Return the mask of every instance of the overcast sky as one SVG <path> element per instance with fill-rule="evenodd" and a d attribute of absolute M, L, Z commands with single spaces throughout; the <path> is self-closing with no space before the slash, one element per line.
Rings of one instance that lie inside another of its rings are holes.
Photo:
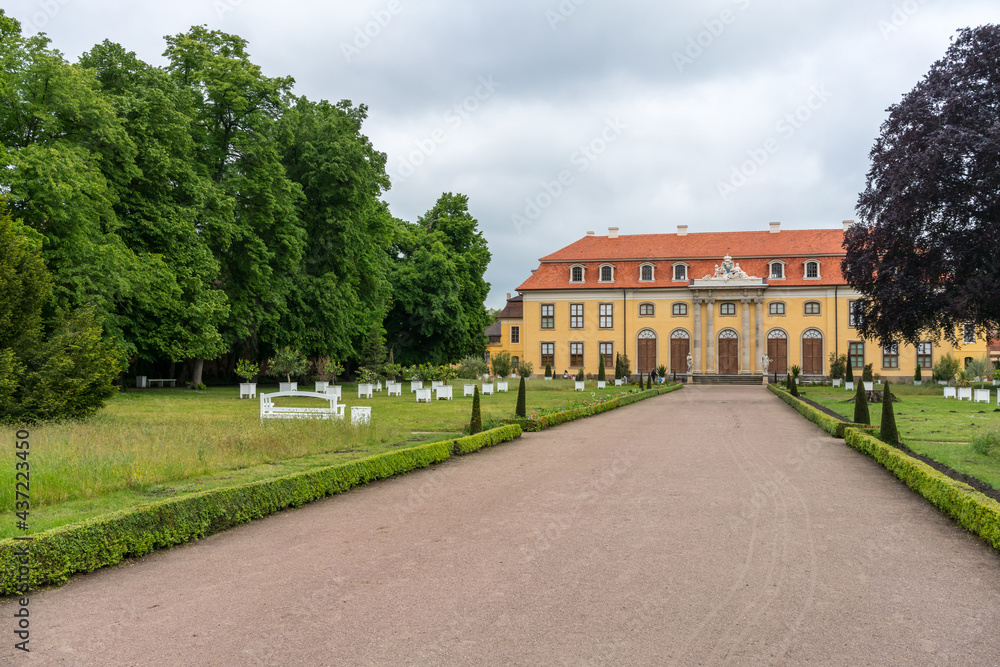
<path fill-rule="evenodd" d="M 851 218 L 869 165 L 867 156 L 890 105 L 900 100 L 944 53 L 957 28 L 998 22 L 997 0 L 805 1 L 719 0 L 715 2 L 560 0 L 447 1 L 441 0 L 266 1 L 262 0 L 172 0 L 168 2 L 97 0 L 6 0 L 3 8 L 30 32 L 45 31 L 70 62 L 104 38 L 119 42 L 147 62 L 163 65 L 164 38 L 200 23 L 247 38 L 252 59 L 270 76 L 294 76 L 298 95 L 368 105 L 369 119 L 364 130 L 378 150 L 386 152 L 393 185 L 386 197 L 394 216 L 414 222 L 445 191 L 465 193 L 494 256 L 486 277 L 493 286 L 487 306 L 499 307 L 543 257 L 592 231 L 606 235 L 608 226 L 619 226 L 622 234 L 672 232 L 682 223 L 691 231 L 766 230 L 771 220 L 788 228 L 836 227 Z"/>

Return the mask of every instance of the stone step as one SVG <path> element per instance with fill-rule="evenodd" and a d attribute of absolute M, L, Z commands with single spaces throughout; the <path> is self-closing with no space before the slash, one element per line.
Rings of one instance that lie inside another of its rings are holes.
<path fill-rule="evenodd" d="M 763 376 L 759 374 L 745 375 L 746 374 L 732 375 L 706 374 L 696 374 L 692 376 L 692 383 L 699 385 L 763 385 Z"/>

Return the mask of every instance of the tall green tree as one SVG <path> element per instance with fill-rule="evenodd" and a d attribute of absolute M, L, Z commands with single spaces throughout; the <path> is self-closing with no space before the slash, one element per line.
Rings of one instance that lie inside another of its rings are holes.
<path fill-rule="evenodd" d="M 483 331 L 492 321 L 484 305 L 490 285 L 483 278 L 491 256 L 477 222 L 468 211 L 468 197 L 445 192 L 428 212 L 413 224 L 401 223 L 392 256 L 394 260 L 391 277 L 394 302 L 385 322 L 389 343 L 398 351 L 397 358 L 402 363 L 430 362 L 443 363 L 455 361 L 466 355 L 483 353 L 485 342 Z"/>
<path fill-rule="evenodd" d="M 228 298 L 231 310 L 221 332 L 226 343 L 265 344 L 273 348 L 298 342 L 284 332 L 281 323 L 289 317 L 288 303 L 303 258 L 306 236 L 296 215 L 302 189 L 289 178 L 282 163 L 277 125 L 293 83 L 292 77 L 266 77 L 250 59 L 245 39 L 197 25 L 187 32 L 166 38 L 167 71 L 189 97 L 192 122 L 190 126 L 198 172 L 207 176 L 234 202 L 232 214 L 201 230 L 220 265 L 219 283 Z M 193 382 L 199 383 L 203 359 L 195 359 Z"/>
<path fill-rule="evenodd" d="M 375 150 L 361 131 L 368 109 L 345 100 L 335 105 L 325 101 L 315 103 L 300 97 L 285 111 L 279 123 L 283 149 L 281 158 L 288 175 L 302 190 L 298 211 L 307 241 L 298 274 L 294 278 L 282 327 L 309 354 L 329 354 L 343 359 L 361 354 L 360 345 L 373 326 L 381 329 L 390 299 L 388 251 L 395 238 L 395 224 L 382 197 L 390 185 L 385 170 L 386 155 Z"/>

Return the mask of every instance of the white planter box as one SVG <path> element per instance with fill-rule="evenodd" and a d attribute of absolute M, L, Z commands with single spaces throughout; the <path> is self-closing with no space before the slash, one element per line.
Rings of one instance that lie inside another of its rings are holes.
<path fill-rule="evenodd" d="M 833 379 L 832 381 L 832 385 L 833 387 L 837 387 L 841 386 L 842 380 L 843 379 Z"/>
<path fill-rule="evenodd" d="M 425 402 L 430 403 L 432 399 L 432 388 L 420 388 L 416 390 L 416 402 Z"/>
<path fill-rule="evenodd" d="M 476 385 L 474 384 L 464 384 L 464 397 L 474 396 Z"/>
<path fill-rule="evenodd" d="M 452 388 L 449 384 L 444 386 L 440 386 L 434 389 L 438 400 L 452 400 Z"/>
<path fill-rule="evenodd" d="M 624 379 L 615 379 L 614 382 L 614 386 L 623 386 L 624 381 L 622 380 Z"/>
<path fill-rule="evenodd" d="M 410 381 L 410 389 L 411 393 L 415 392 L 418 390 L 423 388 L 423 381 Z"/>
<path fill-rule="evenodd" d="M 497 382 L 497 392 L 508 392 L 508 382 L 504 381 L 502 382 Z"/>
<path fill-rule="evenodd" d="M 550 381 L 554 379 L 553 377 L 549 376 L 545 377 L 544 378 L 545 381 Z"/>
<path fill-rule="evenodd" d="M 954 387 L 944 387 L 944 398 L 957 398 L 957 389 Z"/>
<path fill-rule="evenodd" d="M 863 380 L 864 388 L 867 391 L 872 391 L 874 388 L 874 382 L 864 381 Z"/>
<path fill-rule="evenodd" d="M 944 386 L 945 386 L 949 383 L 946 381 L 938 381 L 938 384 Z"/>
<path fill-rule="evenodd" d="M 606 387 L 606 381 L 598 380 L 598 389 L 605 389 Z"/>
<path fill-rule="evenodd" d="M 136 376 L 136 388 L 147 388 L 147 376 Z"/>
<path fill-rule="evenodd" d="M 331 396 L 335 396 L 339 400 L 342 396 L 342 386 L 338 385 L 328 385 L 325 391 L 326 395 Z"/>
<path fill-rule="evenodd" d="M 293 391 L 297 391 L 297 382 L 279 382 L 279 392 Z"/>
<path fill-rule="evenodd" d="M 922 381 L 918 380 L 914 380 L 913 384 L 916 386 L 920 386 L 922 385 Z"/>
<path fill-rule="evenodd" d="M 431 388 L 434 389 L 444 386 L 445 383 L 442 381 L 432 381 L 431 384 Z"/>
<path fill-rule="evenodd" d="M 328 381 L 315 381 L 315 393 L 324 393 L 328 386 Z"/>
<path fill-rule="evenodd" d="M 855 383 L 853 382 L 845 382 L 845 390 L 850 391 L 854 391 L 855 387 Z"/>
<path fill-rule="evenodd" d="M 351 423 L 357 425 L 370 424 L 371 420 L 371 406 L 351 406 Z"/>
<path fill-rule="evenodd" d="M 575 391 L 584 391 L 585 389 L 585 381 L 575 381 Z"/>
<path fill-rule="evenodd" d="M 972 400 L 972 387 L 960 387 L 957 392 L 957 396 L 958 400 Z"/>
<path fill-rule="evenodd" d="M 482 393 L 485 395 L 494 393 L 494 383 L 484 383 L 482 387 Z"/>
<path fill-rule="evenodd" d="M 402 383 L 387 382 L 386 387 L 388 396 L 401 396 L 402 388 Z"/>
<path fill-rule="evenodd" d="M 374 384 L 374 391 L 379 392 L 383 390 L 382 382 L 381 380 L 375 383 Z"/>
<path fill-rule="evenodd" d="M 975 389 L 974 394 L 974 401 L 977 402 L 989 403 L 991 391 L 988 389 Z"/>
<path fill-rule="evenodd" d="M 240 383 L 240 398 L 256 398 L 256 383 Z"/>
<path fill-rule="evenodd" d="M 372 398 L 373 390 L 373 384 L 369 383 L 360 383 L 358 386 L 358 398 Z"/>

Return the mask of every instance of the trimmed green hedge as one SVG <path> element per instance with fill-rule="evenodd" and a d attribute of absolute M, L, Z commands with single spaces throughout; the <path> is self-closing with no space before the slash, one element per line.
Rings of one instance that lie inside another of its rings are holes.
<path fill-rule="evenodd" d="M 780 398 L 807 419 L 815 423 L 822 429 L 832 436 L 843 439 L 847 428 L 856 428 L 870 430 L 874 428 L 867 425 L 841 421 L 819 410 L 796 397 L 792 396 L 786 391 L 773 384 L 768 384 L 769 390 Z"/>
<path fill-rule="evenodd" d="M 71 575 L 119 563 L 125 558 L 141 556 L 156 549 L 178 545 L 259 518 L 364 484 L 444 461 L 454 454 L 464 454 L 521 437 L 521 426 L 509 425 L 471 436 L 386 453 L 359 460 L 238 486 L 211 490 L 139 506 L 83 522 L 57 528 L 34 535 L 30 542 L 7 539 L 0 542 L 0 594 L 8 595 L 25 592 L 45 584 L 64 582 Z M 22 576 L 18 551 L 28 544 L 28 570 Z"/>
<path fill-rule="evenodd" d="M 603 413 L 610 410 L 681 389 L 684 384 L 661 386 L 602 402 L 569 410 L 549 414 L 527 420 L 524 430 L 534 432 L 581 418 Z"/>
<path fill-rule="evenodd" d="M 872 458 L 939 509 L 954 519 L 965 529 L 977 535 L 996 549 L 1000 549 L 1000 503 L 984 495 L 966 484 L 953 479 L 903 452 L 860 430 L 851 428 L 847 430 L 846 437 L 847 444 Z"/>

